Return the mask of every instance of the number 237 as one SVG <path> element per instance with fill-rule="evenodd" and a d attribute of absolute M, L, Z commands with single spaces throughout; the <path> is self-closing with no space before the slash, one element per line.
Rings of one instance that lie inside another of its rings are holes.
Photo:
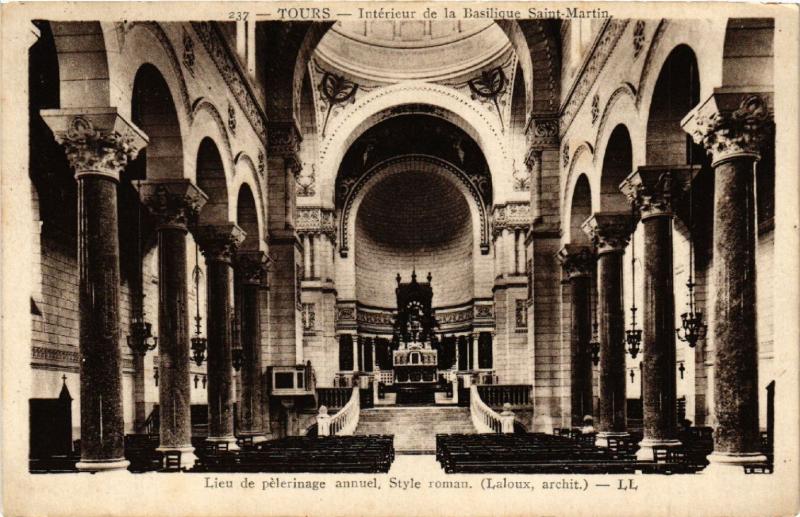
<path fill-rule="evenodd" d="M 249 12 L 229 12 L 228 14 L 228 18 L 229 20 L 240 21 L 247 21 L 249 16 Z"/>

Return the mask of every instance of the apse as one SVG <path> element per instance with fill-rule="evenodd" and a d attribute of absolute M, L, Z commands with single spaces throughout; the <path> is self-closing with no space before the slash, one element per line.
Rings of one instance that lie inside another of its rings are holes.
<path fill-rule="evenodd" d="M 398 272 L 407 281 L 415 267 L 421 281 L 430 272 L 433 278 L 434 295 L 433 304 L 436 308 L 470 301 L 473 296 L 473 228 L 470 210 L 466 200 L 451 178 L 444 174 L 411 170 L 383 178 L 367 192 L 356 216 L 355 260 L 356 270 L 356 290 L 358 302 L 367 306 L 392 308 L 395 296 L 395 277 Z"/>

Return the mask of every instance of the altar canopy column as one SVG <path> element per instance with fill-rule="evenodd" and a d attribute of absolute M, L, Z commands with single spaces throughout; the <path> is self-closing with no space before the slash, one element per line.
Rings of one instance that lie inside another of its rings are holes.
<path fill-rule="evenodd" d="M 754 167 L 762 149 L 772 141 L 771 92 L 752 93 L 717 90 L 710 98 L 695 109 L 686 119 L 684 128 L 711 153 L 715 177 L 714 198 L 714 223 L 712 277 L 716 291 L 714 299 L 714 316 L 711 331 L 715 346 L 714 409 L 718 424 L 714 437 L 714 451 L 709 457 L 712 468 L 727 466 L 739 467 L 749 463 L 767 461 L 760 452 L 758 393 L 758 351 L 756 305 L 756 209 Z"/>
<path fill-rule="evenodd" d="M 642 166 L 626 178 L 620 187 L 640 212 L 644 237 L 643 277 L 644 293 L 643 322 L 642 372 L 644 432 L 637 458 L 644 460 L 653 460 L 653 446 L 677 447 L 681 442 L 677 439 L 676 402 L 676 361 L 673 268 L 673 201 L 687 186 L 692 173 L 688 165 L 673 166 Z"/>
<path fill-rule="evenodd" d="M 232 311 L 232 258 L 245 236 L 244 231 L 234 223 L 200 226 L 193 232 L 206 260 L 207 270 L 207 329 L 208 349 L 207 353 L 209 426 L 207 442 L 214 443 L 227 443 L 228 450 L 238 449 L 234 432 L 232 385 L 232 331 L 231 327 Z"/>
<path fill-rule="evenodd" d="M 119 315 L 120 260 L 119 251 L 117 185 L 123 169 L 147 143 L 147 137 L 137 128 L 118 114 L 115 107 L 42 110 L 41 115 L 52 131 L 57 142 L 63 146 L 78 183 L 78 264 L 81 427 L 81 458 L 76 467 L 84 471 L 106 471 L 126 468 L 129 463 L 124 456 L 124 434 L 122 396 Z"/>
<path fill-rule="evenodd" d="M 590 247 L 568 244 L 559 251 L 558 255 L 571 289 L 571 340 L 570 344 L 571 370 L 571 424 L 578 427 L 582 426 L 584 416 L 592 414 L 592 367 L 590 362 L 589 343 L 591 336 L 590 284 L 595 258 Z"/>
<path fill-rule="evenodd" d="M 260 292 L 266 284 L 267 274 L 267 254 L 260 251 L 239 252 L 236 257 L 236 275 L 240 283 L 242 308 L 240 308 L 241 320 L 241 334 L 243 363 L 241 373 L 242 386 L 240 414 L 239 436 L 252 436 L 254 443 L 266 441 L 262 423 L 262 380 L 261 317 Z"/>
<path fill-rule="evenodd" d="M 196 459 L 191 442 L 191 418 L 190 409 L 191 399 L 189 321 L 187 294 L 187 269 L 186 246 L 187 224 L 195 221 L 198 213 L 207 200 L 207 196 L 187 179 L 179 180 L 159 180 L 143 182 L 138 186 L 140 199 L 157 220 L 159 272 L 159 312 L 158 325 L 159 347 L 159 384 L 160 440 L 159 451 L 181 451 L 181 465 L 185 468 L 192 468 Z"/>
<path fill-rule="evenodd" d="M 597 308 L 599 324 L 600 361 L 599 366 L 599 409 L 595 427 L 597 431 L 597 445 L 607 446 L 609 437 L 616 438 L 626 436 L 626 370 L 623 293 L 623 256 L 631 231 L 632 222 L 630 213 L 601 212 L 593 215 L 583 224 L 583 229 L 592 240 L 597 252 Z"/>

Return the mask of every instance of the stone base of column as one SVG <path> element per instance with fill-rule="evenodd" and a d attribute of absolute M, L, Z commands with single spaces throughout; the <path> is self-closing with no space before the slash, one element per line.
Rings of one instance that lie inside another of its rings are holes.
<path fill-rule="evenodd" d="M 623 439 L 629 437 L 629 433 L 625 432 L 602 431 L 597 433 L 595 442 L 595 446 L 608 448 L 608 438 L 619 439 Z"/>
<path fill-rule="evenodd" d="M 222 443 L 228 443 L 227 450 L 230 451 L 236 451 L 240 450 L 240 449 L 236 442 L 236 437 L 232 436 L 228 436 L 224 437 L 207 437 L 205 441 L 206 443 L 215 445 Z"/>
<path fill-rule="evenodd" d="M 130 463 L 129 461 L 123 458 L 117 458 L 119 459 L 99 460 L 82 460 L 77 463 L 76 467 L 79 471 L 92 473 L 118 471 L 127 469 Z"/>
<path fill-rule="evenodd" d="M 760 452 L 744 453 L 730 453 L 714 452 L 707 457 L 710 463 L 702 472 L 703 474 L 718 475 L 733 475 L 744 474 L 743 466 L 757 463 L 763 463 L 767 461 L 766 456 Z"/>
<path fill-rule="evenodd" d="M 169 452 L 176 451 L 181 453 L 181 470 L 188 470 L 193 468 L 198 458 L 194 453 L 194 448 L 190 444 L 185 446 L 159 446 L 156 450 L 160 452 Z"/>
<path fill-rule="evenodd" d="M 636 454 L 637 460 L 644 461 L 654 461 L 653 447 L 667 447 L 671 448 L 678 447 L 682 445 L 680 441 L 676 439 L 662 439 L 644 438 L 639 444 L 639 449 Z"/>

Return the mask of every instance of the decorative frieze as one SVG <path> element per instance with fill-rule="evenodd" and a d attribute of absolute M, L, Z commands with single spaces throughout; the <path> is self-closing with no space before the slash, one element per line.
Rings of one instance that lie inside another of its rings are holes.
<path fill-rule="evenodd" d="M 176 227 L 184 229 L 189 225 L 195 223 L 199 212 L 205 204 L 208 198 L 203 192 L 188 179 L 177 179 L 175 180 L 151 180 L 134 183 L 141 201 L 157 219 L 159 227 Z"/>
<path fill-rule="evenodd" d="M 587 59 L 577 74 L 576 78 L 566 96 L 566 100 L 562 108 L 562 116 L 560 120 L 560 132 L 562 137 L 567 131 L 603 69 L 608 59 L 613 52 L 620 38 L 628 25 L 629 20 L 625 19 L 609 18 L 604 24 L 600 31 L 593 47 L 589 50 Z"/>
<path fill-rule="evenodd" d="M 692 111 L 682 122 L 682 126 L 692 137 L 695 142 L 704 145 L 715 164 L 726 159 L 745 154 L 759 156 L 763 146 L 773 138 L 772 105 L 772 91 L 754 93 L 717 89 L 712 96 Z"/>
<path fill-rule="evenodd" d="M 591 115 L 592 125 L 595 125 L 597 123 L 600 113 L 600 104 L 599 95 L 595 94 L 592 99 L 591 110 Z"/>
<path fill-rule="evenodd" d="M 116 108 L 85 108 L 83 109 L 64 109 L 42 110 L 41 115 L 52 131 L 57 142 L 64 147 L 66 156 L 77 176 L 84 174 L 99 174 L 118 180 L 120 172 L 131 160 L 135 159 L 139 151 L 147 145 L 148 139 L 139 129 L 119 115 Z"/>
<path fill-rule="evenodd" d="M 493 235 L 495 238 L 505 229 L 512 230 L 529 228 L 532 221 L 530 206 L 529 202 L 515 202 L 495 206 L 493 214 Z"/>
<path fill-rule="evenodd" d="M 479 320 L 494 320 L 494 307 L 493 302 L 475 302 L 474 309 L 474 319 Z"/>
<path fill-rule="evenodd" d="M 634 59 L 638 58 L 644 48 L 645 36 L 645 20 L 637 20 L 634 29 L 632 36 L 632 40 L 633 50 Z"/>
<path fill-rule="evenodd" d="M 326 235 L 333 241 L 335 241 L 336 233 L 336 225 L 335 214 L 333 210 L 316 207 L 299 207 L 296 209 L 295 222 L 295 228 L 298 233 L 305 233 Z"/>
<path fill-rule="evenodd" d="M 224 81 L 228 86 L 237 103 L 247 118 L 256 134 L 263 143 L 267 144 L 267 120 L 266 115 L 260 106 L 250 83 L 238 62 L 231 52 L 222 35 L 214 22 L 192 22 L 191 24 L 204 47 L 212 59 Z"/>
<path fill-rule="evenodd" d="M 182 41 L 183 47 L 182 62 L 185 68 L 189 71 L 192 76 L 194 76 L 194 68 L 196 61 L 194 49 L 194 43 L 188 31 L 184 28 L 182 31 Z"/>

